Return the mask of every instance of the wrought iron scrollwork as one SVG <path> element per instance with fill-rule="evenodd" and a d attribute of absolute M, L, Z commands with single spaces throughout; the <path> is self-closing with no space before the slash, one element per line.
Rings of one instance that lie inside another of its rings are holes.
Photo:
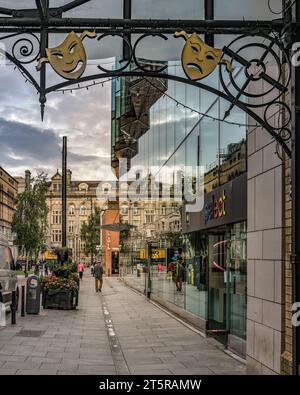
<path fill-rule="evenodd" d="M 128 54 L 127 59 L 121 59 L 118 63 L 120 64 L 125 63 L 120 67 L 116 67 L 116 71 L 123 71 L 128 70 L 132 65 L 131 69 L 139 70 L 142 72 L 146 72 L 150 71 L 151 67 L 151 61 L 149 60 L 145 66 L 145 61 L 140 60 L 137 54 L 137 51 L 141 41 L 149 37 L 158 37 L 164 40 L 168 40 L 167 36 L 163 34 L 159 34 L 147 33 L 140 36 L 135 42 L 133 46 L 128 38 L 125 34 L 120 33 L 120 34 L 115 33 L 111 34 L 107 33 L 99 36 L 97 39 L 99 42 L 104 39 L 108 37 L 119 37 L 122 39 L 128 50 Z M 165 63 L 161 66 L 156 66 L 154 70 L 158 73 L 163 73 L 168 67 Z M 98 67 L 102 72 L 109 72 L 110 70 L 105 68 L 99 64 Z"/>
<path fill-rule="evenodd" d="M 15 42 L 12 47 L 12 56 L 16 59 L 22 64 L 29 64 L 34 62 L 38 59 L 40 52 L 40 41 L 36 35 L 32 33 L 33 34 L 26 34 L 30 36 L 30 38 L 28 38 L 24 37 L 24 35 Z M 34 46 L 34 42 L 35 40 L 35 44 Z"/>
<path fill-rule="evenodd" d="M 40 40 L 36 34 L 32 33 L 25 33 L 21 31 L 13 34 L 0 36 L 0 42 L 4 42 L 5 45 L 5 40 L 15 40 L 14 42 L 10 42 L 6 43 L 12 48 L 10 52 L 7 51 L 7 48 L 0 49 L 2 53 L 10 62 L 14 64 L 24 77 L 27 80 L 33 85 L 38 92 L 41 92 L 40 86 L 26 66 L 32 63 L 36 62 L 40 55 Z"/>
<path fill-rule="evenodd" d="M 15 39 L 14 43 L 10 44 L 11 48 L 11 53 L 9 53 L 5 50 L 7 58 L 14 62 L 16 61 L 21 64 L 29 64 L 35 62 L 38 58 L 40 54 L 40 41 L 36 34 L 32 33 L 28 33 L 18 32 L 10 35 L 0 36 L 0 41 L 5 43 L 5 40 L 11 39 Z"/>
<path fill-rule="evenodd" d="M 224 76 L 224 70 L 220 67 L 220 81 L 225 92 L 229 95 L 237 98 L 241 102 L 250 107 L 261 107 L 262 102 L 255 99 L 262 98 L 264 106 L 277 100 L 287 91 L 290 80 L 290 61 L 283 46 L 277 38 L 261 34 L 257 34 L 253 36 L 245 35 L 236 38 L 227 46 L 223 47 L 223 52 L 231 58 L 232 71 L 230 73 L 231 91 L 226 82 L 226 76 Z M 243 66 L 245 78 L 239 82 L 235 77 L 234 68 Z M 288 65 L 284 76 L 283 64 Z M 252 42 L 248 43 L 243 43 L 250 38 Z M 262 38 L 262 42 L 257 41 Z M 272 71 L 272 76 L 270 70 Z"/>
<path fill-rule="evenodd" d="M 228 117 L 233 107 L 238 103 L 245 105 L 249 108 L 257 109 L 264 108 L 263 122 L 262 126 L 268 126 L 279 136 L 279 140 L 287 144 L 291 137 L 291 132 L 289 128 L 291 117 L 291 111 L 287 103 L 282 100 L 283 95 L 287 92 L 291 77 L 291 67 L 290 60 L 285 49 L 277 37 L 261 34 L 254 35 L 243 35 L 235 39 L 227 46 L 223 48 L 223 52 L 231 58 L 232 71 L 229 74 L 229 78 L 230 84 L 228 84 L 228 75 L 221 67 L 219 73 L 223 91 L 234 100 L 226 112 L 225 111 L 224 119 Z M 242 68 L 243 73 L 235 73 L 235 67 Z M 273 123 L 275 117 L 277 120 L 277 124 Z"/>
<path fill-rule="evenodd" d="M 141 41 L 150 36 L 153 37 L 158 37 L 164 40 L 168 40 L 168 37 L 163 34 L 144 34 L 137 39 L 133 48 L 133 56 L 134 62 L 137 68 L 145 72 L 149 71 L 149 66 L 145 66 L 141 64 L 137 55 L 136 54 L 137 49 Z M 156 72 L 158 73 L 162 73 L 166 70 L 168 66 L 166 65 L 164 65 L 161 67 L 156 68 Z"/>
<path fill-rule="evenodd" d="M 122 38 L 124 42 L 127 46 L 129 50 L 129 56 L 127 60 L 123 59 L 119 61 L 119 64 L 125 62 L 125 64 L 119 68 L 117 68 L 118 71 L 122 71 L 127 69 L 130 65 L 132 60 L 133 53 L 133 49 L 130 41 L 125 35 L 121 34 L 107 34 L 100 35 L 97 39 L 99 42 L 105 38 L 110 36 L 114 37 L 115 36 Z M 96 66 L 103 72 L 109 72 L 110 70 L 105 68 L 100 65 Z"/>
<path fill-rule="evenodd" d="M 210 92 L 220 97 L 230 103 L 223 119 L 230 115 L 232 109 L 236 106 L 245 112 L 261 126 L 266 129 L 290 157 L 291 153 L 289 146 L 291 135 L 289 127 L 291 119 L 291 111 L 283 96 L 287 91 L 290 82 L 291 72 L 290 60 L 287 52 L 279 37 L 280 33 L 275 34 L 256 32 L 240 35 L 222 49 L 211 48 L 199 38 L 196 33 L 190 35 L 182 31 L 178 33 L 180 37 L 185 33 L 186 43 L 185 49 L 190 47 L 197 62 L 187 60 L 187 66 L 197 66 L 201 73 L 193 74 L 193 78 L 186 73 L 187 79 L 167 73 L 168 62 L 161 60 L 143 60 L 138 54 L 142 41 L 150 37 L 157 38 L 167 41 L 169 37 L 166 32 L 151 30 L 141 33 L 133 45 L 130 39 L 130 34 L 125 28 L 118 31 L 111 29 L 107 32 L 98 34 L 97 45 L 101 45 L 103 40 L 108 37 L 118 37 L 123 40 L 124 56 L 114 70 L 108 69 L 102 65 L 98 65 L 99 73 L 92 75 L 81 75 L 73 79 L 67 78 L 61 73 L 61 77 L 68 80 L 48 87 L 46 66 L 40 67 L 40 77 L 38 83 L 27 66 L 31 63 L 45 62 L 47 49 L 46 45 L 51 31 L 44 28 L 45 21 L 41 21 L 39 33 L 31 32 L 18 27 L 15 32 L 0 37 L 0 41 L 10 40 L 10 51 L 4 51 L 7 58 L 16 65 L 26 79 L 30 81 L 38 92 L 40 97 L 41 113 L 43 117 L 47 94 L 76 86 L 84 88 L 87 82 L 110 78 L 123 77 L 157 78 L 175 81 L 188 84 Z M 205 77 L 212 72 L 219 65 L 219 73 L 222 90 L 205 84 Z M 207 62 L 207 71 L 203 70 L 200 62 Z M 203 59 L 196 53 L 206 49 Z M 278 123 L 274 124 L 274 114 L 277 110 Z M 199 49 L 192 46 L 197 37 L 197 44 Z M 42 15 L 47 19 L 47 14 L 41 11 Z M 237 67 L 243 72 L 235 73 Z M 260 109 L 259 114 L 255 109 Z"/>

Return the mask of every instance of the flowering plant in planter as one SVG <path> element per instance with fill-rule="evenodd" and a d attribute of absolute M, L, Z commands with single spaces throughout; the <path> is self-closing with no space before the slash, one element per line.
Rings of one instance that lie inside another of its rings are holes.
<path fill-rule="evenodd" d="M 78 305 L 79 283 L 79 277 L 76 272 L 77 270 L 76 265 L 72 264 L 67 264 L 62 266 L 57 264 L 51 266 L 52 275 L 44 278 L 43 281 L 43 308 L 73 309 Z"/>
<path fill-rule="evenodd" d="M 53 265 L 49 265 L 50 269 L 55 276 L 58 277 L 66 277 L 66 278 L 70 277 L 70 275 L 77 272 L 77 269 L 76 264 L 66 264 L 62 266 L 63 265 L 55 264 L 51 264 Z"/>
<path fill-rule="evenodd" d="M 78 292 L 79 287 L 78 286 L 77 282 L 72 278 L 57 277 L 53 275 L 50 277 L 44 278 L 43 290 L 48 291 L 49 294 L 54 294 L 62 291 L 71 292 Z"/>

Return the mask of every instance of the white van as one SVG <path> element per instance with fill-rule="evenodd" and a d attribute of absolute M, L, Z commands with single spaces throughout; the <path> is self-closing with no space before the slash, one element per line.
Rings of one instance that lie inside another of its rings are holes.
<path fill-rule="evenodd" d="M 9 311 L 12 300 L 12 291 L 16 291 L 17 302 L 18 300 L 18 287 L 17 276 L 15 271 L 14 262 L 11 250 L 8 241 L 2 236 L 0 236 L 0 302 L 4 303 L 7 311 Z"/>

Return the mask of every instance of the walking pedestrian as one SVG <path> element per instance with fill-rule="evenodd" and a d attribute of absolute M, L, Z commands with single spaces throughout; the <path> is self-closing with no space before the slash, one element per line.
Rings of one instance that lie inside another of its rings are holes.
<path fill-rule="evenodd" d="M 48 276 L 49 272 L 48 271 L 48 265 L 46 262 L 44 266 L 45 272 L 45 276 Z"/>
<path fill-rule="evenodd" d="M 39 266 L 38 262 L 35 266 L 34 274 L 37 276 L 39 276 Z"/>
<path fill-rule="evenodd" d="M 183 264 L 183 261 L 181 257 L 179 257 L 179 258 L 176 265 L 176 278 L 175 282 L 177 290 L 177 291 L 181 291 L 182 289 L 182 282 L 184 278 L 185 272 L 185 268 Z"/>
<path fill-rule="evenodd" d="M 103 272 L 104 272 L 102 264 L 100 261 L 98 261 L 94 268 L 95 286 L 96 293 L 97 291 L 101 292 L 102 287 L 103 283 Z"/>
<path fill-rule="evenodd" d="M 80 280 L 82 280 L 83 279 L 84 265 L 82 262 L 79 262 L 77 266 L 77 270 L 79 274 Z"/>
<path fill-rule="evenodd" d="M 95 263 L 93 262 L 91 266 L 91 274 L 94 278 L 94 273 Z"/>

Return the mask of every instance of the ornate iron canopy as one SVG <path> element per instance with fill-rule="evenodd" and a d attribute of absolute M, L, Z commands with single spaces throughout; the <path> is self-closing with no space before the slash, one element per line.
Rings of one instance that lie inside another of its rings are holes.
<path fill-rule="evenodd" d="M 283 20 L 271 21 L 222 21 L 134 20 L 128 19 L 116 20 L 73 18 L 62 18 L 65 12 L 89 2 L 89 0 L 75 0 L 60 7 L 50 8 L 48 0 L 36 0 L 36 9 L 17 10 L 0 7 L 0 13 L 9 17 L 0 17 L 0 42 L 10 41 L 10 49 L 2 51 L 9 61 L 13 63 L 38 92 L 41 109 L 41 115 L 43 120 L 47 94 L 75 86 L 85 88 L 87 83 L 105 78 L 131 77 L 168 79 L 195 86 L 210 92 L 228 101 L 228 107 L 223 119 L 228 117 L 233 107 L 237 106 L 248 114 L 261 126 L 267 130 L 290 157 L 291 153 L 288 141 L 291 135 L 289 127 L 291 112 L 283 97 L 289 87 L 291 66 L 283 38 L 284 24 Z M 169 74 L 166 62 L 157 60 L 159 65 L 153 68 L 150 61 L 147 65 L 138 57 L 138 49 L 144 39 L 154 37 L 170 41 L 169 33 L 174 35 L 174 40 L 178 37 L 182 37 L 186 40 L 182 53 L 182 66 L 187 78 Z M 101 47 L 102 40 L 108 36 L 119 36 L 123 41 L 125 58 L 119 62 L 119 68 L 115 70 L 105 69 L 102 65 L 98 65 L 99 73 L 92 75 L 85 75 L 87 57 L 83 42 L 84 38 L 97 38 L 92 45 Z M 210 46 L 201 39 L 200 33 L 213 34 L 239 34 L 232 42 L 220 49 Z M 205 77 L 215 70 L 218 65 L 222 91 L 205 83 Z M 64 81 L 51 85 L 47 85 L 47 66 L 48 62 Z M 66 34 L 62 43 L 54 48 L 48 48 L 49 34 Z M 279 125 L 271 124 L 269 115 L 273 113 L 275 106 L 286 120 Z M 33 64 L 40 74 L 38 79 L 33 74 L 28 64 Z M 140 34 L 133 46 L 130 39 L 132 33 Z M 245 75 L 243 79 L 237 78 L 236 67 Z M 255 109 L 263 106 L 262 117 Z M 269 71 L 270 61 L 276 70 Z M 256 88 L 262 80 L 261 89 Z M 255 53 L 259 56 L 248 55 Z"/>

